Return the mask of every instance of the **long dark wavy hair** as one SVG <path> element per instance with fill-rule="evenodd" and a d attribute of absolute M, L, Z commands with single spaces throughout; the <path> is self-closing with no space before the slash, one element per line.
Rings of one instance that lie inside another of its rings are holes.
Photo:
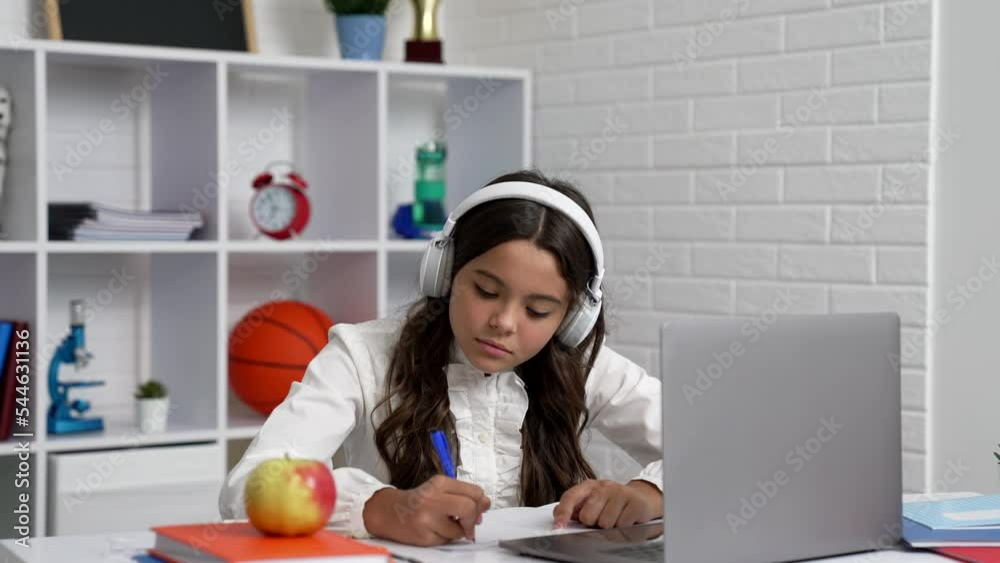
<path fill-rule="evenodd" d="M 372 418 L 379 409 L 386 409 L 387 415 L 374 434 L 377 448 L 388 469 L 391 484 L 402 489 L 412 489 L 442 471 L 428 435 L 432 429 L 444 429 L 460 465 L 461 455 L 455 433 L 455 422 L 450 410 L 447 379 L 444 369 L 449 362 L 453 337 L 448 312 L 448 298 L 422 297 L 410 306 L 389 363 L 386 394 L 373 409 Z M 522 462 L 520 478 L 520 502 L 527 506 L 539 506 L 557 501 L 569 487 L 596 476 L 580 448 L 580 437 L 590 417 L 585 404 L 585 383 L 606 332 L 603 305 L 595 327 L 583 342 L 572 349 L 553 337 L 537 354 L 514 369 L 526 387 L 529 405 L 522 428 Z M 469 261 L 499 245 L 514 240 L 527 240 L 555 257 L 574 303 L 596 269 L 591 248 L 577 226 L 560 212 L 524 199 L 501 199 L 478 205 L 458 220 L 454 232 L 454 255 L 452 277 Z M 524 181 L 544 185 L 571 198 L 593 219 L 592 209 L 584 196 L 568 182 L 548 178 L 533 168 L 503 175 L 489 182 Z"/>

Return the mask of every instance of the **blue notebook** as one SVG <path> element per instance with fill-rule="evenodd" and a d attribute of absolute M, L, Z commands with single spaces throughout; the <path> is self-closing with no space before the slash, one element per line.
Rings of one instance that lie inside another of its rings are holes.
<path fill-rule="evenodd" d="M 903 516 L 932 530 L 940 529 L 969 528 L 988 526 L 1000 526 L 1000 495 L 980 495 L 976 496 L 943 500 L 903 503 Z"/>
<path fill-rule="evenodd" d="M 953 546 L 964 545 L 996 546 L 1000 544 L 1000 526 L 980 526 L 964 528 L 950 528 L 932 529 L 904 517 L 903 522 L 903 538 L 913 547 Z"/>
<path fill-rule="evenodd" d="M 13 334 L 13 323 L 6 321 L 0 321 L 0 390 L 2 390 L 7 356 L 10 345 L 11 338 Z"/>

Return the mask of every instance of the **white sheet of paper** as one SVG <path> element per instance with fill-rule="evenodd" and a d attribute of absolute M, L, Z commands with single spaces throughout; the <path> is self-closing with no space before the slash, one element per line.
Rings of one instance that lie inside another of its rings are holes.
<path fill-rule="evenodd" d="M 508 557 L 517 560 L 517 555 L 505 553 L 497 547 L 500 540 L 579 532 L 591 529 L 575 521 L 570 521 L 565 529 L 553 530 L 552 512 L 558 502 L 538 507 L 517 507 L 489 510 L 483 514 L 483 522 L 476 527 L 476 542 L 471 542 L 463 539 L 439 546 L 422 548 L 379 539 L 369 539 L 365 542 L 384 546 L 394 553 L 413 558 L 418 561 L 429 562 L 428 552 L 436 552 L 440 555 L 434 561 L 467 563 L 471 561 L 486 561 L 492 563 L 499 561 L 506 561 Z"/>
<path fill-rule="evenodd" d="M 577 532 L 589 529 L 578 522 L 572 521 L 563 529 L 553 530 L 553 510 L 558 503 L 552 503 L 539 507 L 515 507 L 488 511 L 483 514 L 483 522 L 476 527 L 476 541 L 460 540 L 433 548 L 444 551 L 472 551 L 494 548 L 500 540 L 514 539 L 537 536 Z"/>

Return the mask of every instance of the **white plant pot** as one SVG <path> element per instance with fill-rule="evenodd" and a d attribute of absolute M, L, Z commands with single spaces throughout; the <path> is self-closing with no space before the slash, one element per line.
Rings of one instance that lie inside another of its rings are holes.
<path fill-rule="evenodd" d="M 169 407 L 169 397 L 164 398 L 150 399 L 136 399 L 136 424 L 141 433 L 163 433 L 166 429 Z"/>

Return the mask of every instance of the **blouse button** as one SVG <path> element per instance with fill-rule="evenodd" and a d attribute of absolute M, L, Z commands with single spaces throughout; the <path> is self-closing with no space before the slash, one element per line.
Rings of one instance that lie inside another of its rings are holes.
<path fill-rule="evenodd" d="M 485 444 L 487 443 L 489 437 L 488 433 L 484 432 L 480 432 L 478 436 L 480 443 Z"/>

